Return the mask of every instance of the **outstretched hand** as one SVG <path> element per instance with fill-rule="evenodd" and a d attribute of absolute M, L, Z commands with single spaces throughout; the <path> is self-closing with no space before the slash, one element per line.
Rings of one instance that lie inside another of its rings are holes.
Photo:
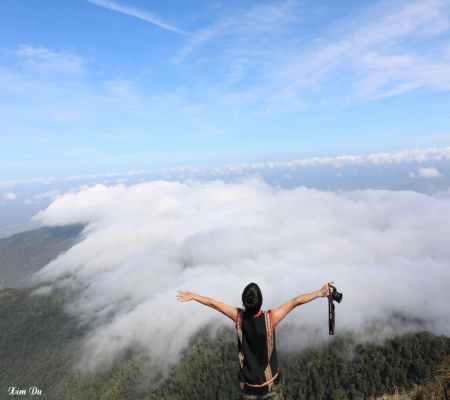
<path fill-rule="evenodd" d="M 334 281 L 325 285 L 319 292 L 320 297 L 326 297 L 331 293 L 333 292 L 333 288 L 330 287 L 331 285 L 335 283 L 335 281 Z"/>
<path fill-rule="evenodd" d="M 193 293 L 186 291 L 187 292 L 183 292 L 179 290 L 179 295 L 178 293 L 177 298 L 180 302 L 184 302 L 189 301 L 193 299 Z"/>

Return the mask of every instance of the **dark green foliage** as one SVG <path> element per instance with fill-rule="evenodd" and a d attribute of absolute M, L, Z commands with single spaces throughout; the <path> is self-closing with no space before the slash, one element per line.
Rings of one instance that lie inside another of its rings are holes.
<path fill-rule="evenodd" d="M 391 391 L 394 386 L 404 389 L 408 389 L 414 384 L 421 384 L 444 355 L 450 353 L 450 339 L 445 337 L 437 337 L 427 331 L 397 338 L 386 342 L 382 347 L 366 344 L 354 347 L 351 338 L 336 340 L 326 348 L 305 352 L 301 355 L 282 355 L 281 359 L 280 368 L 283 372 L 283 380 L 285 384 L 285 391 L 288 398 L 340 399 L 345 398 L 353 399 L 375 397 Z M 348 358 L 349 351 L 354 353 L 354 357 Z"/>
<path fill-rule="evenodd" d="M 12 386 L 27 389 L 31 386 L 48 389 L 66 373 L 71 364 L 70 343 L 74 342 L 75 338 L 74 334 L 75 330 L 66 316 L 64 316 L 61 309 L 62 303 L 60 296 L 56 295 L 41 297 L 28 297 L 33 288 L 17 289 L 0 289 L 0 383 L 1 387 L 0 398 L 5 398 L 8 388 Z"/>
<path fill-rule="evenodd" d="M 69 399 L 73 400 L 94 399 L 139 399 L 143 400 L 164 399 L 237 399 L 239 395 L 238 379 L 237 348 L 235 333 L 226 332 L 214 339 L 202 334 L 183 355 L 182 361 L 174 367 L 169 378 L 159 384 L 148 382 L 145 366 L 140 366 L 135 356 L 130 352 L 105 372 L 94 375 L 84 375 L 71 369 L 79 358 L 79 342 L 85 333 L 61 311 L 62 297 L 57 294 L 41 297 L 27 297 L 33 289 L 0 289 L 0 399 L 12 399 L 8 394 L 8 387 L 13 386 L 23 389 L 35 386 L 42 390 L 41 399 Z M 333 338 L 331 344 L 299 353 L 279 354 L 279 363 L 286 399 L 328 399 L 332 400 L 365 398 L 379 396 L 384 392 L 390 392 L 394 386 L 407 390 L 414 384 L 421 384 L 441 358 L 450 352 L 450 339 L 446 337 L 437 337 L 427 331 L 400 337 L 388 341 L 381 347 L 369 344 L 355 345 L 352 338 Z M 13 398 L 30 398 L 26 395 Z"/>
<path fill-rule="evenodd" d="M 78 235 L 82 229 L 82 225 L 74 225 L 72 226 L 58 227 L 52 228 L 46 227 L 30 231 L 19 233 L 9 237 L 0 239 L 0 287 L 22 287 L 29 286 L 29 280 L 32 275 L 63 252 L 68 250 L 75 242 Z"/>
<path fill-rule="evenodd" d="M 215 339 L 210 339 L 204 334 L 192 348 L 184 353 L 182 362 L 175 366 L 169 379 L 152 393 L 151 399 L 168 399 L 173 400 L 196 399 L 211 399 L 217 400 L 238 399 L 240 392 L 238 379 L 237 344 L 229 342 L 229 334 L 226 333 Z"/>
<path fill-rule="evenodd" d="M 72 366 L 77 361 L 80 351 L 79 341 L 85 333 L 62 312 L 62 296 L 55 294 L 48 296 L 28 297 L 35 288 L 17 289 L 0 289 L 0 399 L 23 398 L 30 396 L 8 396 L 8 388 L 15 387 L 26 390 L 33 386 L 43 391 L 39 399 L 71 399 L 75 400 L 101 398 L 107 399 L 146 398 L 138 388 L 139 367 L 131 355 L 120 361 L 105 373 L 92 376 L 72 372 Z"/>

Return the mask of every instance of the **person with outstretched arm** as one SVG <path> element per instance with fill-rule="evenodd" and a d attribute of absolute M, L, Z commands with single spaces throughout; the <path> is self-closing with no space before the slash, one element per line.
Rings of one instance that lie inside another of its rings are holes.
<path fill-rule="evenodd" d="M 242 301 L 244 309 L 233 307 L 221 302 L 189 292 L 178 291 L 177 299 L 182 302 L 193 300 L 219 311 L 234 321 L 237 329 L 239 362 L 240 369 L 239 374 L 241 393 L 241 399 L 252 400 L 263 399 L 284 400 L 278 372 L 276 347 L 275 342 L 275 328 L 295 307 L 309 302 L 319 297 L 327 297 L 334 289 L 330 287 L 334 281 L 327 284 L 321 289 L 313 293 L 301 295 L 285 303 L 277 309 L 266 311 L 261 310 L 263 299 L 259 286 L 255 283 L 249 283 L 242 293 Z"/>

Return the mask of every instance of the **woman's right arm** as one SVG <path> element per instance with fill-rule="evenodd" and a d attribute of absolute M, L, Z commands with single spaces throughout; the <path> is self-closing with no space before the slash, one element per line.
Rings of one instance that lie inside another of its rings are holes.
<path fill-rule="evenodd" d="M 303 294 L 285 303 L 280 307 L 276 309 L 272 310 L 272 320 L 275 327 L 278 323 L 286 317 L 286 315 L 299 305 L 307 303 L 319 297 L 324 297 L 328 296 L 330 290 L 332 293 L 333 289 L 329 287 L 336 282 L 333 281 L 326 285 L 321 289 L 315 292 L 308 294 Z"/>

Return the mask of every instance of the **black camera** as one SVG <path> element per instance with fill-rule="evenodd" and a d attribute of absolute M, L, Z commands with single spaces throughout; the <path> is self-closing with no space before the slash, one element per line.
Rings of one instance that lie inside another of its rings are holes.
<path fill-rule="evenodd" d="M 330 286 L 330 288 L 333 288 L 333 291 L 328 295 L 328 299 L 331 300 L 333 300 L 339 303 L 341 302 L 343 297 L 342 293 L 339 293 L 335 287 L 334 286 Z"/>
<path fill-rule="evenodd" d="M 328 300 L 329 310 L 328 312 L 329 316 L 329 335 L 334 335 L 335 321 L 335 307 L 333 301 L 335 301 L 339 303 L 341 302 L 343 297 L 342 293 L 339 293 L 334 286 L 330 286 L 330 288 L 333 288 L 333 291 L 327 296 Z"/>

